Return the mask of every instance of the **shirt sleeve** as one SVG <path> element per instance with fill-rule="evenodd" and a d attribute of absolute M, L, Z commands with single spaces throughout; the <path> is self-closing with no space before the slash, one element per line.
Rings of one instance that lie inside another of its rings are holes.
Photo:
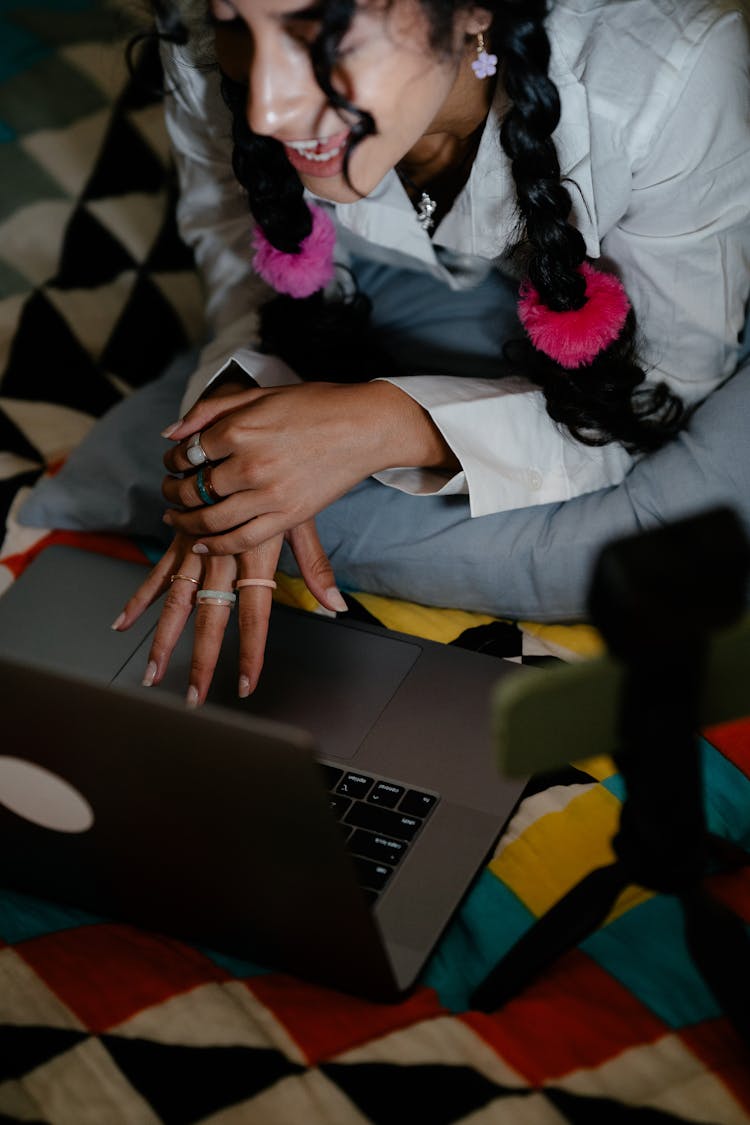
<path fill-rule="evenodd" d="M 650 369 L 649 382 L 665 381 L 689 406 L 699 402 L 735 370 L 750 285 L 750 55 L 747 27 L 739 11 L 722 15 L 695 42 L 680 71 L 680 83 L 650 137 L 634 161 L 629 207 L 614 228 L 602 238 L 602 249 L 621 274 L 638 318 L 641 357 Z"/>
<path fill-rule="evenodd" d="M 738 12 L 723 15 L 695 42 L 672 84 L 672 96 L 633 169 L 629 207 L 621 219 L 602 239 L 602 253 L 621 275 L 639 320 L 639 352 L 650 382 L 665 381 L 689 406 L 701 400 L 735 370 L 750 281 L 750 88 L 746 25 Z M 445 494 L 468 490 L 472 516 L 568 499 L 622 481 L 633 460 L 617 443 L 591 448 L 575 441 L 548 417 L 541 392 L 520 381 L 418 376 L 388 379 L 425 408 L 461 464 L 462 471 L 454 476 L 421 469 L 390 469 L 376 478 L 412 494 Z"/>
<path fill-rule="evenodd" d="M 182 239 L 192 248 L 205 290 L 205 309 L 211 340 L 202 351 L 197 367 L 189 380 L 182 404 L 183 414 L 197 399 L 233 357 L 261 385 L 278 385 L 280 377 L 292 383 L 297 378 L 282 361 L 253 350 L 257 344 L 258 309 L 274 293 L 252 270 L 250 242 L 253 221 L 231 165 L 230 115 L 221 98 L 214 67 L 197 64 L 172 45 L 162 43 L 162 60 L 166 77 L 165 118 L 176 165 L 180 191 L 177 207 L 177 222 Z"/>

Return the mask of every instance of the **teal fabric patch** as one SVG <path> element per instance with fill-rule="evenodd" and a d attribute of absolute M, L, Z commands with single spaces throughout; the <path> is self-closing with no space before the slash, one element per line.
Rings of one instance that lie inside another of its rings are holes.
<path fill-rule="evenodd" d="M 25 29 L 16 25 L 10 19 L 0 19 L 0 83 L 5 83 L 15 76 L 21 73 L 50 53 L 51 48 Z"/>
<path fill-rule="evenodd" d="M 722 1013 L 694 965 L 685 944 L 681 907 L 673 896 L 658 895 L 630 910 L 582 943 L 582 949 L 670 1027 L 680 1028 L 718 1017 Z"/>
<path fill-rule="evenodd" d="M 253 962 L 199 946 L 198 949 L 216 965 L 224 969 L 234 977 L 238 979 L 244 979 L 269 974 L 272 970 Z"/>
<path fill-rule="evenodd" d="M 68 63 L 60 53 L 52 53 L 36 59 L 33 65 L 25 67 L 6 81 L 0 91 L 3 121 L 21 135 L 52 127 L 60 129 L 109 105 L 109 100 L 100 88 L 77 68 Z M 50 108 L 54 104 L 54 119 L 50 120 Z M 39 96 L 40 89 L 46 93 L 44 97 Z"/>
<path fill-rule="evenodd" d="M 422 975 L 421 984 L 436 990 L 442 1005 L 455 1013 L 470 1009 L 470 994 L 534 921 L 534 916 L 509 888 L 489 870 L 485 869 L 474 884 L 458 915 L 451 924 Z"/>
<path fill-rule="evenodd" d="M 750 779 L 718 750 L 705 739 L 701 739 L 703 782 L 706 799 L 706 816 L 708 831 L 750 848 Z"/>
<path fill-rule="evenodd" d="M 49 902 L 9 890 L 1 890 L 0 895 L 0 935 L 4 941 L 11 945 L 49 934 L 82 926 L 100 923 L 106 919 L 71 907 Z"/>

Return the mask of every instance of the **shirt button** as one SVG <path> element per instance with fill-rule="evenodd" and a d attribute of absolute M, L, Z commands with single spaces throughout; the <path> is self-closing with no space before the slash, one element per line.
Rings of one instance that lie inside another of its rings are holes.
<path fill-rule="evenodd" d="M 535 470 L 530 470 L 528 474 L 528 482 L 531 489 L 537 491 L 542 488 L 543 480 L 542 474 Z"/>

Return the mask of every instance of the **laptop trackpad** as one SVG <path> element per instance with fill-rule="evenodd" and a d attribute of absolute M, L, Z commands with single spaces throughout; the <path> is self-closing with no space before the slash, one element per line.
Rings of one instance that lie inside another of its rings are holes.
<path fill-rule="evenodd" d="M 210 702 L 300 727 L 312 735 L 322 754 L 351 759 L 421 653 L 419 644 L 381 636 L 320 617 L 274 605 L 269 631 L 264 669 L 256 693 L 246 701 L 237 698 L 237 665 L 238 635 L 236 617 L 232 615 L 209 697 Z M 184 697 L 187 688 L 193 632 L 188 626 L 176 649 L 161 688 Z M 150 637 L 116 678 L 117 685 L 140 684 L 147 659 Z"/>

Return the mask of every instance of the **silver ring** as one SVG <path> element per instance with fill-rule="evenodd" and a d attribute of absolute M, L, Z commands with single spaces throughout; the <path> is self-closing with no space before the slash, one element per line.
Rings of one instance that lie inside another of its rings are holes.
<path fill-rule="evenodd" d="M 186 448 L 186 456 L 191 465 L 195 467 L 201 466 L 208 461 L 208 457 L 201 443 L 201 435 L 199 431 L 191 437 Z"/>

